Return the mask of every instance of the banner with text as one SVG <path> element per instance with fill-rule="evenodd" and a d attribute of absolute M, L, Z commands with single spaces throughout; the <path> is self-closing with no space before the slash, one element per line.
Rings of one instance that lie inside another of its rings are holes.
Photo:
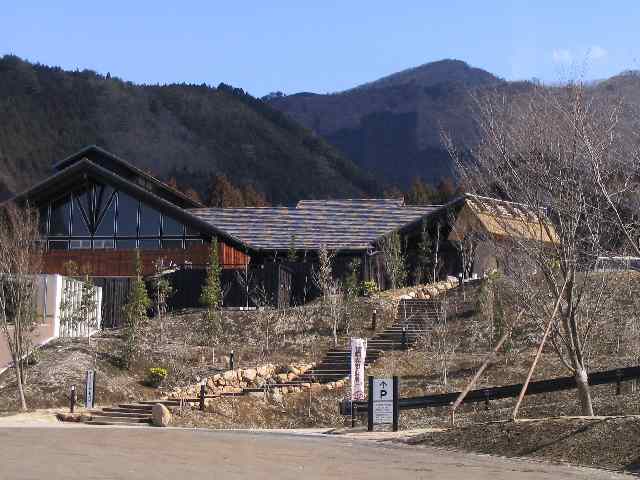
<path fill-rule="evenodd" d="M 364 370 L 367 344 L 367 340 L 360 338 L 351 338 L 351 400 L 356 401 L 361 401 L 365 400 L 365 377 Z"/>

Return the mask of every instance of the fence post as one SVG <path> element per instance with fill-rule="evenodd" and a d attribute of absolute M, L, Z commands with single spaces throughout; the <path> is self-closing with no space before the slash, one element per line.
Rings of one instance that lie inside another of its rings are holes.
<path fill-rule="evenodd" d="M 69 398 L 70 402 L 70 413 L 74 413 L 75 406 L 76 402 L 76 389 L 75 385 L 72 385 L 70 394 Z"/>
<path fill-rule="evenodd" d="M 407 331 L 406 326 L 403 326 L 402 329 L 402 336 L 401 338 L 402 350 L 406 350 L 407 348 Z"/>
<path fill-rule="evenodd" d="M 205 407 L 205 396 L 206 386 L 204 382 L 202 382 L 200 386 L 199 406 L 200 410 L 200 411 L 204 411 Z"/>
<path fill-rule="evenodd" d="M 398 376 L 393 376 L 393 418 L 392 429 L 395 433 L 398 431 L 399 423 L 399 380 Z"/>
<path fill-rule="evenodd" d="M 357 405 L 355 405 L 352 401 L 351 406 L 351 427 L 354 428 L 355 426 L 357 414 Z"/>
<path fill-rule="evenodd" d="M 377 311 L 375 308 L 372 313 L 372 317 L 371 330 L 375 331 L 377 327 Z"/>
<path fill-rule="evenodd" d="M 369 432 L 373 431 L 373 376 L 368 376 L 368 430 Z"/>
<path fill-rule="evenodd" d="M 232 350 L 229 355 L 229 368 L 230 370 L 234 370 L 234 351 Z"/>

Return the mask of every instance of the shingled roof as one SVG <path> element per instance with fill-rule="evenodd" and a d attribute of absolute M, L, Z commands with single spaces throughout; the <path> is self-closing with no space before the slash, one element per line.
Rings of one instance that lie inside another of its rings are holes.
<path fill-rule="evenodd" d="M 300 250 L 317 250 L 323 246 L 332 250 L 367 250 L 381 237 L 423 217 L 436 210 L 439 206 L 404 206 L 402 199 L 350 199 L 346 200 L 301 200 L 295 208 L 284 207 L 268 208 L 207 208 L 189 209 L 190 213 L 239 239 L 250 247 L 259 250 L 288 250 L 294 236 L 296 248 Z"/>

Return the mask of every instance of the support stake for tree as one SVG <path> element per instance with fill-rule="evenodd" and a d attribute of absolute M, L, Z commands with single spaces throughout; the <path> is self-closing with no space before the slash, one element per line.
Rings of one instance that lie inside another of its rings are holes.
<path fill-rule="evenodd" d="M 374 331 L 376 330 L 377 326 L 377 311 L 375 308 L 372 313 L 372 317 L 371 330 Z"/>
<path fill-rule="evenodd" d="M 205 400 L 206 386 L 204 382 L 200 384 L 199 408 L 201 412 L 205 410 Z"/>
<path fill-rule="evenodd" d="M 229 355 L 229 368 L 230 370 L 234 370 L 234 351 L 232 350 Z"/>
<path fill-rule="evenodd" d="M 553 312 L 547 326 L 542 340 L 540 344 L 533 362 L 530 368 L 526 379 L 524 383 L 515 406 L 512 415 L 512 420 L 516 421 L 519 409 L 525 395 L 532 376 L 540 357 L 549 334 L 555 321 L 555 318 L 561 302 L 568 280 L 568 276 L 563 286 L 562 290 L 558 296 Z"/>
<path fill-rule="evenodd" d="M 522 310 L 510 326 L 505 331 L 491 352 L 487 354 L 481 366 L 472 379 L 465 388 L 459 395 L 451 407 L 450 416 L 450 422 L 453 427 L 455 424 L 455 411 L 464 400 L 464 399 L 471 390 L 487 367 L 488 367 L 489 363 L 497 353 L 510 334 L 512 329 L 519 321 L 525 310 Z"/>

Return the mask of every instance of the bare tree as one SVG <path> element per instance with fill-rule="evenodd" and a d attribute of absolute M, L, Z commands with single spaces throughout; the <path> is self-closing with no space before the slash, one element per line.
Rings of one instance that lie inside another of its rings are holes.
<path fill-rule="evenodd" d="M 448 141 L 449 150 L 456 160 L 461 178 L 467 190 L 478 195 L 499 196 L 512 201 L 493 203 L 479 197 L 475 200 L 487 208 L 497 230 L 489 236 L 500 264 L 522 307 L 527 310 L 525 317 L 543 326 L 551 315 L 552 306 L 559 302 L 558 322 L 553 324 L 550 339 L 561 362 L 574 375 L 583 415 L 594 415 L 588 380 L 588 354 L 598 313 L 603 311 L 611 295 L 603 295 L 611 289 L 608 275 L 593 271 L 598 258 L 607 255 L 618 246 L 611 203 L 604 193 L 595 164 L 602 165 L 605 151 L 613 153 L 611 138 L 616 125 L 615 108 L 595 101 L 580 83 L 573 83 L 557 88 L 532 87 L 529 93 L 508 98 L 495 93 L 476 100 L 482 141 L 473 153 L 474 161 L 469 163 Z"/>
<path fill-rule="evenodd" d="M 0 213 L 0 329 L 9 349 L 12 358 L 16 376 L 17 391 L 21 409 L 26 411 L 27 407 L 24 391 L 25 365 L 23 360 L 28 354 L 32 345 L 32 334 L 38 323 L 35 305 L 37 292 L 37 278 L 35 274 L 40 271 L 42 253 L 39 241 L 39 223 L 37 211 L 28 208 L 21 208 L 9 203 Z"/>
<path fill-rule="evenodd" d="M 397 231 L 382 238 L 380 245 L 382 250 L 385 267 L 392 289 L 400 288 L 404 286 L 407 277 L 406 262 L 402 247 L 400 235 Z"/>

